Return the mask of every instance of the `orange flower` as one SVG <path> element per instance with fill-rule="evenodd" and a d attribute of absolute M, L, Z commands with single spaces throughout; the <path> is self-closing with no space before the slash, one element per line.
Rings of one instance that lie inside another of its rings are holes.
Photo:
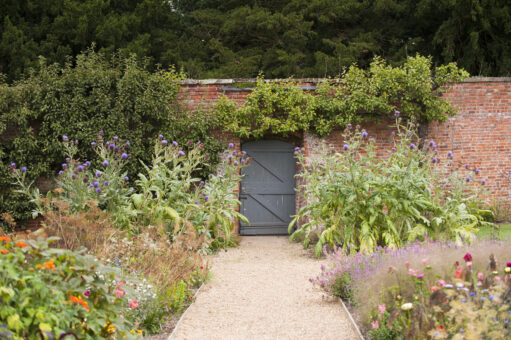
<path fill-rule="evenodd" d="M 457 268 L 459 269 L 456 269 L 455 273 L 455 277 L 459 279 L 460 278 L 461 278 L 463 271 L 461 268 Z"/>
<path fill-rule="evenodd" d="M 86 310 L 90 310 L 89 309 L 88 303 L 81 298 L 82 297 L 78 297 L 71 295 L 70 296 L 71 302 L 74 303 L 82 305 Z"/>
<path fill-rule="evenodd" d="M 436 292 L 434 291 L 441 289 L 437 286 L 432 286 L 428 289 L 432 292 Z"/>
<path fill-rule="evenodd" d="M 24 242 L 20 241 L 16 243 L 16 247 L 17 246 L 21 248 L 27 247 L 28 245 Z"/>
<path fill-rule="evenodd" d="M 0 241 L 10 242 L 10 241 L 9 237 L 5 236 L 0 236 Z"/>
<path fill-rule="evenodd" d="M 0 252 L 0 253 L 5 254 L 9 253 L 7 252 L 9 251 L 5 249 L 1 249 Z"/>
<path fill-rule="evenodd" d="M 50 260 L 50 261 L 43 263 L 43 266 L 48 270 L 55 270 L 56 268 L 54 264 L 54 260 Z"/>

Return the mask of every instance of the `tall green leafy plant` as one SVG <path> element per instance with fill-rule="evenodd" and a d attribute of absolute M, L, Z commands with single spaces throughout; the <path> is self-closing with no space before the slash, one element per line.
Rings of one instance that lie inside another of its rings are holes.
<path fill-rule="evenodd" d="M 304 184 L 297 189 L 305 197 L 306 205 L 301 208 L 289 226 L 290 232 L 298 220 L 303 222 L 292 235 L 291 239 L 302 238 L 306 247 L 314 234 L 318 239 L 315 251 L 318 256 L 325 245 L 340 246 L 346 249 L 368 252 L 379 246 L 398 247 L 405 243 L 425 236 L 452 239 L 459 243 L 473 239 L 473 234 L 483 223 L 483 212 L 477 209 L 478 198 L 477 189 L 464 185 L 479 174 L 479 170 L 462 179 L 459 174 L 461 166 L 457 165 L 452 152 L 440 158 L 435 141 L 430 141 L 428 146 L 420 149 L 413 123 L 403 127 L 398 119 L 394 135 L 394 145 L 384 156 L 378 155 L 374 139 L 365 131 L 349 126 L 344 132 L 343 137 L 345 141 L 342 151 L 336 152 L 324 144 L 316 156 L 312 155 L 307 158 L 299 150 L 297 156 L 303 172 L 298 175 Z M 439 161 L 455 168 L 454 172 L 446 177 Z"/>

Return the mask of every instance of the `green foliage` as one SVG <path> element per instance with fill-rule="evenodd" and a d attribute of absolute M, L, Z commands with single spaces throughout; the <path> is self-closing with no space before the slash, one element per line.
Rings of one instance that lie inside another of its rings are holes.
<path fill-rule="evenodd" d="M 171 69 L 152 72 L 132 58 L 114 58 L 109 62 L 100 54 L 89 51 L 62 67 L 58 65 L 47 65 L 43 60 L 30 75 L 11 86 L 4 83 L 0 84 L 0 134 L 2 138 L 0 145 L 0 210 L 9 212 L 18 220 L 26 219 L 33 208 L 16 193 L 9 189 L 11 183 L 8 178 L 9 164 L 13 161 L 30 168 L 30 179 L 53 178 L 66 154 L 58 142 L 62 135 L 68 135 L 79 140 L 77 157 L 84 160 L 93 159 L 95 152 L 90 143 L 96 140 L 99 130 L 103 130 L 105 141 L 117 136 L 132 143 L 129 149 L 130 156 L 148 163 L 154 143 L 149 137 L 163 133 L 169 138 L 185 144 L 188 139 L 203 140 L 206 149 L 212 156 L 212 165 L 216 160 L 216 153 L 221 147 L 208 131 L 216 125 L 214 116 L 201 112 L 185 112 L 175 103 L 181 75 Z M 129 162 L 125 169 L 131 179 L 135 179 L 143 167 L 137 162 Z M 101 163 L 93 162 L 92 168 L 102 168 Z"/>
<path fill-rule="evenodd" d="M 420 122 L 438 121 L 442 122 L 456 113 L 453 107 L 439 95 L 448 84 L 461 81 L 469 75 L 454 64 L 433 68 L 431 60 L 425 57 L 417 56 L 408 58 L 400 68 L 387 65 L 381 58 L 376 58 L 366 71 L 352 64 L 337 83 L 326 81 L 318 84 L 316 94 L 302 91 L 293 81 L 273 82 L 266 82 L 260 77 L 253 92 L 247 96 L 247 100 L 239 108 L 236 102 L 225 97 L 217 103 L 216 111 L 224 128 L 243 138 L 260 138 L 267 134 L 287 135 L 308 130 L 324 137 L 334 129 L 366 120 L 387 116 L 397 110 L 409 117 Z"/>
<path fill-rule="evenodd" d="M 121 317 L 125 310 L 126 301 L 115 296 L 110 281 L 118 277 L 115 270 L 104 267 L 92 256 L 83 254 L 85 249 L 75 252 L 47 247 L 52 238 L 42 242 L 28 241 L 12 241 L 4 236 L 0 240 L 0 300 L 0 321 L 8 329 L 0 328 L 1 337 L 16 339 L 47 337 L 54 338 L 68 332 L 81 339 L 113 338 L 122 339 L 124 334 L 130 339 L 141 338 L 130 334 L 131 326 L 129 319 Z M 108 330 L 116 330 L 115 334 Z"/>
<path fill-rule="evenodd" d="M 454 165 L 452 152 L 442 159 L 437 155 L 434 140 L 428 148 L 420 149 L 414 143 L 417 138 L 413 133 L 413 123 L 406 127 L 400 126 L 398 120 L 394 137 L 394 147 L 383 157 L 378 157 L 374 140 L 364 131 L 348 127 L 342 135 L 345 141 L 344 150 L 337 153 L 323 145 L 318 155 L 307 158 L 298 151 L 299 164 L 304 171 L 298 175 L 306 183 L 296 189 L 304 195 L 307 204 L 300 209 L 289 227 L 290 232 L 298 219 L 304 221 L 291 236 L 291 240 L 298 237 L 303 238 L 304 245 L 308 247 L 312 235 L 319 237 L 315 250 L 318 257 L 324 246 L 340 246 L 351 251 L 371 252 L 378 246 L 400 247 L 404 243 L 427 236 L 442 239 L 454 240 L 459 244 L 472 240 L 479 226 L 486 225 L 481 211 L 477 209 L 477 191 L 469 190 L 464 184 L 473 178 L 459 176 L 456 170 L 445 179 L 442 175 L 442 169 L 438 167 L 439 160 Z"/>

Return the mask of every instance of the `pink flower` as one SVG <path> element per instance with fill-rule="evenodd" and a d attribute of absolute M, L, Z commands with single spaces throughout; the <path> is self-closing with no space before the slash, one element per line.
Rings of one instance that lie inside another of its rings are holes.
<path fill-rule="evenodd" d="M 482 274 L 481 272 L 477 274 L 477 279 L 480 281 L 484 280 L 483 279 L 483 272 Z"/>
<path fill-rule="evenodd" d="M 437 281 L 438 286 L 442 287 L 445 286 L 446 283 L 445 280 L 441 279 Z"/>
<path fill-rule="evenodd" d="M 193 300 L 193 296 L 190 296 L 189 299 L 192 300 Z"/>
<path fill-rule="evenodd" d="M 386 305 L 384 304 L 380 305 L 378 305 L 378 309 L 380 314 L 383 314 L 386 310 Z"/>
<path fill-rule="evenodd" d="M 466 262 L 472 261 L 472 255 L 470 253 L 466 253 L 463 258 Z"/>
<path fill-rule="evenodd" d="M 119 298 L 120 298 L 126 294 L 127 293 L 123 290 L 119 288 L 114 291 L 116 292 L 114 292 L 116 297 Z"/>
<path fill-rule="evenodd" d="M 419 274 L 416 276 L 419 280 L 420 279 L 424 278 L 424 274 Z"/>
<path fill-rule="evenodd" d="M 121 281 L 117 283 L 116 288 L 118 288 L 124 285 L 124 283 L 125 282 Z"/>
<path fill-rule="evenodd" d="M 89 297 L 91 293 L 90 290 L 86 290 L 83 294 L 84 296 Z"/>
<path fill-rule="evenodd" d="M 422 258 L 422 263 L 425 265 L 429 264 L 428 263 L 428 259 L 424 258 L 423 260 Z"/>
<path fill-rule="evenodd" d="M 378 321 L 373 321 L 372 323 L 371 321 L 372 328 L 375 329 L 379 328 L 379 324 Z"/>
<path fill-rule="evenodd" d="M 511 267 L 511 261 L 510 261 L 506 263 L 507 268 L 508 267 Z"/>
<path fill-rule="evenodd" d="M 472 263 L 473 262 L 470 261 L 466 262 L 466 264 L 467 268 L 471 268 L 472 264 Z"/>
<path fill-rule="evenodd" d="M 204 270 L 204 266 L 201 265 L 200 268 L 202 270 Z"/>
<path fill-rule="evenodd" d="M 135 299 L 129 302 L 129 306 L 133 309 L 139 308 L 138 307 L 138 301 Z"/>
<path fill-rule="evenodd" d="M 495 276 L 494 278 L 495 282 L 500 282 L 501 280 L 502 279 L 498 276 Z"/>
<path fill-rule="evenodd" d="M 404 263 L 407 268 L 409 268 L 410 264 L 410 263 L 411 262 L 407 261 Z"/>
<path fill-rule="evenodd" d="M 408 271 L 408 274 L 414 276 L 417 274 L 416 271 L 410 268 Z"/>

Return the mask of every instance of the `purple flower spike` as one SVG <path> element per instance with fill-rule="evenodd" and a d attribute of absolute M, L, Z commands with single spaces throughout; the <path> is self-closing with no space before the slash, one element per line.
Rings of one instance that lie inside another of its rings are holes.
<path fill-rule="evenodd" d="M 95 176 L 99 178 L 101 176 L 101 172 L 100 171 L 96 171 Z"/>
<path fill-rule="evenodd" d="M 64 142 L 68 142 L 69 140 L 67 136 L 65 134 L 64 136 L 63 134 L 62 139 Z"/>
<path fill-rule="evenodd" d="M 162 140 L 161 143 L 162 146 L 166 146 L 167 144 L 167 140 Z"/>
<path fill-rule="evenodd" d="M 129 177 L 127 176 L 125 176 L 124 179 L 125 182 L 128 182 L 129 181 Z"/>
<path fill-rule="evenodd" d="M 67 164 L 65 163 L 64 163 L 61 165 L 63 169 L 66 169 L 67 168 Z"/>
<path fill-rule="evenodd" d="M 362 132 L 362 137 L 365 138 L 368 136 L 368 133 L 365 131 Z"/>
<path fill-rule="evenodd" d="M 159 134 L 158 139 L 163 140 L 164 136 L 161 134 Z"/>
<path fill-rule="evenodd" d="M 21 171 L 24 172 L 28 171 L 27 170 L 27 168 L 23 166 L 22 168 L 21 166 Z"/>
<path fill-rule="evenodd" d="M 83 165 L 79 165 L 77 168 L 79 172 L 80 172 L 84 171 L 85 167 Z"/>
<path fill-rule="evenodd" d="M 454 155 L 450 150 L 447 155 L 450 159 L 453 159 L 454 157 Z"/>
<path fill-rule="evenodd" d="M 415 147 L 416 147 L 414 143 L 411 143 L 410 145 L 410 149 L 415 149 Z"/>
<path fill-rule="evenodd" d="M 109 165 L 109 162 L 105 160 L 102 164 L 105 168 L 106 167 Z"/>
<path fill-rule="evenodd" d="M 476 168 L 475 171 L 476 174 L 479 174 L 480 173 L 480 169 Z"/>
<path fill-rule="evenodd" d="M 99 188 L 96 188 L 96 193 L 99 193 L 97 194 L 101 193 L 101 188 L 97 187 Z"/>
<path fill-rule="evenodd" d="M 205 196 L 205 201 L 208 202 L 209 200 L 209 196 Z"/>
<path fill-rule="evenodd" d="M 94 181 L 93 184 L 94 187 L 97 188 L 99 187 L 99 182 L 98 181 Z"/>
<path fill-rule="evenodd" d="M 91 147 L 95 147 L 96 146 L 96 142 L 91 142 Z"/>
<path fill-rule="evenodd" d="M 484 185 L 486 184 L 486 180 L 484 178 L 482 181 L 481 179 L 481 184 Z"/>
<path fill-rule="evenodd" d="M 109 184 L 109 183 L 106 179 L 103 183 L 104 186 L 108 186 Z"/>
<path fill-rule="evenodd" d="M 185 156 L 185 152 L 183 151 L 179 151 L 178 154 L 178 156 L 182 157 Z"/>
<path fill-rule="evenodd" d="M 233 143 L 229 143 L 228 147 L 230 148 L 234 148 L 234 144 Z"/>
<path fill-rule="evenodd" d="M 344 150 L 348 150 L 349 149 L 349 145 L 345 144 L 344 143 L 343 148 Z"/>
<path fill-rule="evenodd" d="M 432 160 L 432 163 L 438 163 L 438 160 L 435 156 Z"/>
<path fill-rule="evenodd" d="M 173 140 L 172 144 L 175 148 L 176 147 L 179 145 L 178 142 L 174 141 Z"/>
<path fill-rule="evenodd" d="M 236 166 L 239 164 L 238 161 L 234 161 L 234 163 L 232 163 Z"/>
<path fill-rule="evenodd" d="M 128 154 L 124 153 L 123 153 L 121 157 L 123 157 L 121 158 L 125 160 L 128 159 Z"/>
<path fill-rule="evenodd" d="M 467 182 L 470 182 L 471 181 L 471 177 L 469 175 L 466 179 Z"/>

